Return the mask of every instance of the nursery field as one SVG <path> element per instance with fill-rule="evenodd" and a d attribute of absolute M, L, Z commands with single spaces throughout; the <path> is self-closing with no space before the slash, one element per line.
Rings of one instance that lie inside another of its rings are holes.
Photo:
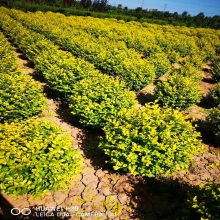
<path fill-rule="evenodd" d="M 118 21 L 114 19 L 103 19 L 88 17 L 66 16 L 60 13 L 46 12 L 26 12 L 0 7 L 0 193 L 0 219 L 116 219 L 120 220 L 127 219 L 159 220 L 164 219 L 206 219 L 215 220 L 220 219 L 220 31 L 211 29 L 179 27 L 143 23 Z"/>

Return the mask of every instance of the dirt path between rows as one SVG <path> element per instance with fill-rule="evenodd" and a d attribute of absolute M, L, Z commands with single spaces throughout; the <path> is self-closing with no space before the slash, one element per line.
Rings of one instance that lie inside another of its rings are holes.
<path fill-rule="evenodd" d="M 187 173 L 179 174 L 168 180 L 159 180 L 145 179 L 113 171 L 109 165 L 105 163 L 105 155 L 97 149 L 98 139 L 102 131 L 83 128 L 69 113 L 68 108 L 64 105 L 53 99 L 53 92 L 48 89 L 44 83 L 42 84 L 48 97 L 48 107 L 42 116 L 58 124 L 72 136 L 75 147 L 80 148 L 84 159 L 84 166 L 82 174 L 78 175 L 77 180 L 66 190 L 52 193 L 42 199 L 33 200 L 27 195 L 16 199 L 10 196 L 3 194 L 0 199 L 2 219 L 17 219 L 18 217 L 13 216 L 9 213 L 13 207 L 22 209 L 28 207 L 32 209 L 32 214 L 23 218 L 26 219 L 89 219 L 102 220 L 107 219 L 111 220 L 134 219 L 158 220 L 165 219 L 174 219 L 181 214 L 183 206 L 185 192 L 191 185 L 197 185 L 210 179 L 215 179 L 220 178 L 220 151 L 213 148 L 207 147 L 207 152 L 195 159 L 193 166 Z M 17 52 L 18 61 L 22 71 L 27 74 L 35 75 L 35 70 L 31 67 L 29 62 L 23 58 L 21 53 Z M 57 208 L 51 212 L 44 209 L 55 207 Z"/>

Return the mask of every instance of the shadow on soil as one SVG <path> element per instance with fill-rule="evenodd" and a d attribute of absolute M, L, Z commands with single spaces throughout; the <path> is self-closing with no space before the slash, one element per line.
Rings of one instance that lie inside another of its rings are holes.
<path fill-rule="evenodd" d="M 156 96 L 154 94 L 146 93 L 148 94 L 142 93 L 141 93 L 137 94 L 137 96 L 138 101 L 141 105 L 145 105 L 146 103 L 153 102 L 156 100 Z"/>
<path fill-rule="evenodd" d="M 212 124 L 211 126 L 208 122 L 201 120 L 196 121 L 195 123 L 197 126 L 197 130 L 201 133 L 202 139 L 204 143 L 210 146 L 219 147 L 220 147 L 219 142 L 217 139 L 217 137 L 215 137 L 212 131 L 212 126 L 211 128 Z"/>
<path fill-rule="evenodd" d="M 189 196 L 189 192 L 193 192 L 196 187 L 191 187 L 173 180 L 164 180 L 166 179 L 159 180 L 146 178 L 141 180 L 137 183 L 134 182 L 134 190 L 130 195 L 134 204 L 130 204 L 134 208 L 135 212 L 133 215 L 132 219 L 151 220 L 200 220 L 200 217 L 192 209 L 187 202 Z"/>

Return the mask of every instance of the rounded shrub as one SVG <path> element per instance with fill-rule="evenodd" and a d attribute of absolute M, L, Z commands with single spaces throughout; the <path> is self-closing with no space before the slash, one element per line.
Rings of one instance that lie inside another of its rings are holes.
<path fill-rule="evenodd" d="M 220 59 L 218 58 L 217 60 L 217 57 L 213 63 L 213 65 L 211 73 L 213 78 L 216 82 L 220 82 Z"/>
<path fill-rule="evenodd" d="M 72 148 L 72 144 L 71 137 L 63 132 L 60 127 L 45 120 L 28 120 L 22 123 L 18 122 L 0 124 L 0 149 L 1 153 L 0 158 L 0 167 L 1 171 L 0 176 L 0 188 L 4 193 L 17 196 L 26 194 L 30 194 L 34 197 L 41 197 L 48 191 L 53 191 L 63 189 L 72 179 L 74 174 L 79 173 L 79 169 L 81 162 L 81 157 L 77 150 Z"/>
<path fill-rule="evenodd" d="M 201 56 L 198 54 L 199 52 L 198 53 L 188 56 L 181 60 L 180 63 L 184 65 L 187 64 L 189 64 L 193 66 L 198 69 L 201 69 L 203 64 L 203 60 Z"/>
<path fill-rule="evenodd" d="M 191 198 L 190 198 L 189 202 L 191 206 L 198 214 L 201 219 L 206 219 L 213 220 L 220 219 L 220 208 L 219 210 L 220 202 L 220 183 L 217 183 L 211 182 L 209 183 L 203 184 L 190 195 Z"/>
<path fill-rule="evenodd" d="M 220 82 L 214 86 L 211 91 L 209 97 L 210 101 L 213 106 L 217 106 L 220 105 Z"/>
<path fill-rule="evenodd" d="M 122 170 L 130 173 L 134 175 L 140 174 L 149 177 L 154 177 L 158 175 L 169 175 L 189 167 L 192 157 L 200 151 L 200 135 L 183 114 L 176 110 L 168 108 L 161 108 L 156 104 L 149 104 L 139 109 L 135 108 L 122 110 L 118 116 L 108 121 L 104 127 L 105 137 L 102 138 L 99 147 L 109 156 L 110 161 L 113 165 L 115 170 Z"/>
<path fill-rule="evenodd" d="M 73 115 L 76 115 L 80 117 L 80 122 L 86 125 L 97 127 L 102 127 L 110 118 L 114 118 L 122 108 L 128 109 L 137 104 L 137 101 L 135 97 L 135 93 L 125 88 L 125 84 L 117 79 L 103 74 L 98 74 L 97 76 L 82 80 L 74 84 L 72 91 L 72 95 L 69 99 L 71 111 Z"/>
<path fill-rule="evenodd" d="M 177 52 L 173 50 L 173 51 L 170 52 L 168 56 L 169 61 L 173 64 L 177 62 L 178 62 L 178 61 L 180 58 L 180 54 Z"/>
<path fill-rule="evenodd" d="M 220 141 L 220 104 L 218 107 L 214 108 L 209 111 L 209 114 L 207 118 L 207 126 L 208 126 L 207 128 L 210 133 L 212 136 L 213 141 L 217 144 L 219 145 Z"/>
<path fill-rule="evenodd" d="M 155 93 L 160 103 L 165 106 L 171 106 L 171 107 L 184 109 L 194 104 L 195 104 L 199 103 L 202 97 L 202 94 L 201 87 L 198 82 L 195 81 L 188 77 L 185 77 L 178 74 L 174 74 L 169 77 L 168 81 L 165 81 L 159 82 L 155 90 Z"/>
<path fill-rule="evenodd" d="M 180 68 L 175 70 L 176 71 L 172 74 L 178 74 L 182 76 L 187 77 L 193 80 L 198 81 L 202 80 L 203 76 L 203 74 L 196 68 L 190 64 L 186 63 L 188 64 L 186 64 Z"/>
<path fill-rule="evenodd" d="M 150 62 L 153 63 L 155 69 L 156 77 L 159 77 L 163 75 L 171 68 L 171 64 L 167 57 L 167 55 L 165 53 L 161 52 L 162 53 L 157 53 L 151 56 L 149 59 Z"/>
<path fill-rule="evenodd" d="M 2 74 L 0 78 L 0 122 L 7 121 L 11 121 L 16 119 L 20 120 L 22 119 L 26 119 L 32 116 L 39 114 L 43 110 L 45 106 L 46 100 L 42 92 L 43 91 L 39 83 L 35 82 L 30 76 L 22 74 L 16 73 L 15 74 L 11 73 L 12 74 Z"/>
<path fill-rule="evenodd" d="M 133 90 L 139 90 L 152 83 L 155 78 L 155 70 L 154 65 L 144 59 L 138 60 L 132 60 L 132 63 L 130 58 L 129 58 L 123 61 L 123 69 L 120 65 L 117 69 L 117 70 L 120 74 L 117 75 L 126 83 L 126 86 Z"/>

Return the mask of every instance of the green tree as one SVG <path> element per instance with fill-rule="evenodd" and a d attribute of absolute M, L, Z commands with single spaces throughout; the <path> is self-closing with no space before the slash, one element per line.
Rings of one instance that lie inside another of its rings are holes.
<path fill-rule="evenodd" d="M 81 0 L 80 3 L 84 8 L 90 8 L 92 5 L 92 1 L 90 0 Z"/>

